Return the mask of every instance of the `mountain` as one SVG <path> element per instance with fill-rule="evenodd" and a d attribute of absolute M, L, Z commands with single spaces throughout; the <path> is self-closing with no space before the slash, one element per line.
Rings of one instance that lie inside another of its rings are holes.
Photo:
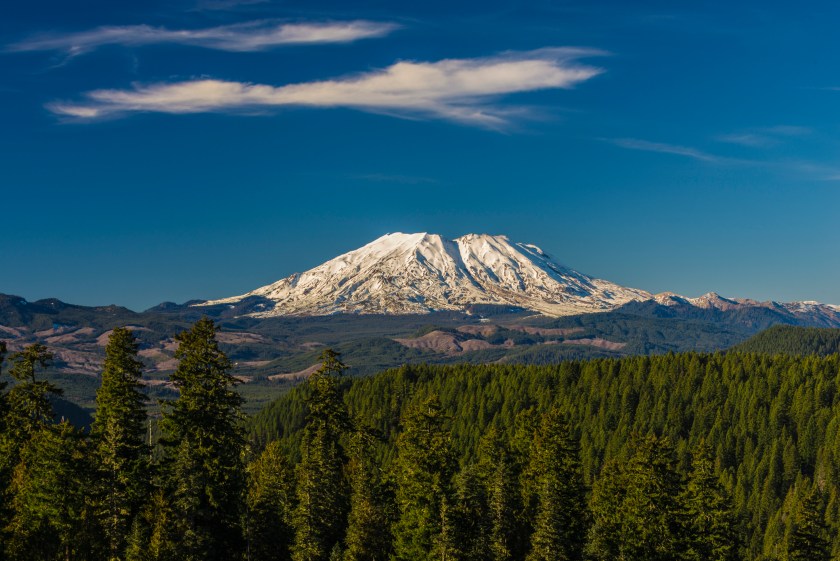
<path fill-rule="evenodd" d="M 588 276 L 561 265 L 535 245 L 509 242 L 508 237 L 470 234 L 450 241 L 439 235 L 423 233 L 411 234 L 395 233 L 386 235 L 358 249 L 335 258 L 306 272 L 294 275 L 240 296 L 207 302 L 202 305 L 237 304 L 248 298 L 261 297 L 264 307 L 248 314 L 257 317 L 288 315 L 326 315 L 338 313 L 375 314 L 413 314 L 447 310 L 464 310 L 473 305 L 491 305 L 521 308 L 552 316 L 563 316 L 612 310 L 631 301 L 641 301 L 653 298 L 649 293 Z"/>
<path fill-rule="evenodd" d="M 840 307 L 812 302 L 777 303 L 740 298 L 725 298 L 713 292 L 691 298 L 668 292 L 655 295 L 583 274 L 560 264 L 535 245 L 511 242 L 507 237 L 471 234 L 452 240 L 428 233 L 392 233 L 303 273 L 297 273 L 243 295 L 193 304 L 198 307 L 228 306 L 227 316 L 236 317 L 320 316 L 336 314 L 423 314 L 439 311 L 468 311 L 477 306 L 521 309 L 552 317 L 560 317 L 611 311 L 646 302 L 691 316 L 702 310 L 724 312 L 762 310 L 778 322 L 840 328 Z"/>

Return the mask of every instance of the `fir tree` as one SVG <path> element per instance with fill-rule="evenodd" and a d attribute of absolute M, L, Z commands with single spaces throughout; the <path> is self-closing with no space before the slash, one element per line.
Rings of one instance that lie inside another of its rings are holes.
<path fill-rule="evenodd" d="M 11 561 L 57 561 L 86 560 L 96 557 L 96 539 L 94 527 L 85 497 L 91 482 L 88 478 L 92 467 L 82 434 L 65 422 L 55 427 L 45 426 L 38 430 L 22 448 L 19 462 L 14 471 L 11 488 L 13 497 L 11 504 L 13 515 L 5 531 L 8 536 L 6 556 Z"/>
<path fill-rule="evenodd" d="M 216 327 L 211 319 L 202 318 L 189 330 L 178 335 L 179 346 L 174 356 L 181 361 L 171 378 L 180 393 L 178 399 L 165 405 L 163 427 L 170 448 L 170 468 L 173 520 L 179 535 L 178 557 L 187 561 L 228 560 L 240 555 L 244 548 L 241 520 L 244 508 L 243 415 L 240 409 L 242 398 L 234 389 L 236 381 L 230 373 L 231 362 L 219 348 L 216 338 Z"/>
<path fill-rule="evenodd" d="M 50 382 L 36 379 L 36 372 L 38 367 L 44 368 L 48 366 L 54 355 L 43 345 L 36 343 L 25 348 L 21 351 L 11 355 L 12 367 L 9 372 L 16 383 L 7 395 L 9 410 L 6 436 L 17 446 L 21 446 L 43 427 L 53 422 L 54 413 L 49 395 L 62 395 L 62 390 Z"/>
<path fill-rule="evenodd" d="M 530 473 L 536 480 L 538 501 L 537 513 L 531 540 L 531 550 L 527 557 L 527 561 L 576 561 L 582 559 L 588 520 L 583 477 L 579 454 L 579 445 L 573 434 L 567 418 L 556 408 L 544 416 L 535 440 L 535 445 Z"/>
<path fill-rule="evenodd" d="M 702 442 L 694 453 L 691 472 L 685 489 L 680 498 L 685 523 L 683 549 L 683 558 L 687 561 L 729 561 L 737 558 L 738 539 L 736 519 L 730 498 L 721 484 L 715 471 L 709 448 Z"/>
<path fill-rule="evenodd" d="M 395 468 L 397 488 L 396 499 L 400 517 L 394 527 L 394 559 L 402 561 L 444 561 L 450 559 L 455 552 L 454 535 L 454 499 L 453 478 L 456 466 L 449 433 L 443 426 L 446 420 L 438 396 L 431 396 L 409 411 L 404 421 L 404 429 L 397 441 L 398 455 Z"/>
<path fill-rule="evenodd" d="M 116 327 L 112 332 L 105 350 L 105 358 L 101 385 L 97 393 L 97 410 L 92 432 L 98 464 L 97 507 L 107 542 L 110 560 L 122 560 L 127 537 L 133 520 L 146 497 L 149 485 L 148 446 L 144 443 L 145 395 L 140 392 L 140 383 L 142 363 L 137 359 L 138 345 L 130 330 Z"/>
<path fill-rule="evenodd" d="M 354 434 L 351 442 L 348 469 L 350 484 L 350 509 L 344 549 L 344 561 L 384 561 L 390 558 L 392 541 L 391 528 L 393 513 L 393 497 L 389 485 L 383 480 L 380 468 L 373 460 L 373 444 L 374 436 L 368 431 L 360 430 Z"/>
<path fill-rule="evenodd" d="M 275 441 L 268 445 L 256 460 L 249 465 L 248 470 L 249 481 L 247 505 L 247 557 L 249 561 L 277 561 L 289 559 L 289 553 L 293 535 L 291 527 L 291 516 L 293 499 L 292 478 L 293 473 L 281 451 L 279 442 Z"/>
<path fill-rule="evenodd" d="M 635 452 L 624 466 L 614 461 L 604 472 L 593 489 L 592 506 L 594 523 L 591 529 L 588 549 L 591 556 L 598 560 L 619 559 L 627 561 L 676 561 L 679 557 L 680 545 L 683 539 L 679 522 L 679 512 L 677 499 L 681 491 L 680 477 L 676 469 L 672 448 L 668 439 L 655 436 L 641 438 L 635 437 Z"/>
<path fill-rule="evenodd" d="M 296 469 L 296 487 L 297 505 L 293 517 L 295 536 L 291 557 L 296 561 L 327 561 L 344 536 L 347 522 L 347 484 L 344 471 L 346 456 L 340 441 L 350 428 L 349 416 L 341 395 L 339 384 L 341 375 L 346 368 L 335 351 L 328 349 L 321 354 L 322 367 L 307 380 L 310 393 L 307 403 L 308 410 L 301 446 L 301 459 Z"/>
<path fill-rule="evenodd" d="M 827 528 L 822 516 L 823 510 L 819 487 L 814 483 L 809 493 L 799 503 L 794 515 L 792 531 L 788 540 L 787 561 L 829 561 L 831 550 L 827 535 Z"/>
<path fill-rule="evenodd" d="M 518 470 L 511 453 L 498 431 L 493 428 L 481 440 L 478 452 L 478 470 L 484 486 L 487 503 L 490 559 L 494 561 L 509 561 L 521 550 L 519 535 L 524 533 L 519 514 L 522 508 L 517 482 Z"/>

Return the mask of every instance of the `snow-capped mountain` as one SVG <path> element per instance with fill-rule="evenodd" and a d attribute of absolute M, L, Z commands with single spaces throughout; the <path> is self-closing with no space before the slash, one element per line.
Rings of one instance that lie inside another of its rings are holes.
<path fill-rule="evenodd" d="M 485 304 L 521 307 L 548 315 L 560 316 L 611 310 L 630 301 L 644 301 L 653 297 L 647 292 L 623 287 L 607 281 L 590 277 L 556 263 L 537 246 L 511 242 L 504 236 L 469 234 L 451 241 L 435 234 L 420 233 L 414 234 L 392 233 L 301 274 L 296 274 L 241 296 L 207 302 L 202 305 L 234 304 L 248 297 L 262 297 L 274 303 L 273 307 L 252 314 L 263 317 L 282 315 L 324 315 L 336 313 L 364 313 L 411 314 L 445 310 L 461 310 L 470 305 Z"/>
<path fill-rule="evenodd" d="M 815 325 L 840 326 L 840 307 L 812 302 L 779 303 L 724 297 L 712 292 L 696 298 L 690 298 L 669 292 L 653 295 L 643 290 L 624 287 L 608 281 L 591 277 L 559 264 L 535 245 L 511 242 L 504 236 L 469 234 L 450 241 L 436 234 L 418 233 L 414 234 L 392 233 L 303 273 L 298 273 L 243 295 L 195 304 L 201 306 L 225 304 L 243 308 L 242 314 L 260 317 L 291 315 L 328 315 L 336 313 L 377 314 L 413 314 L 447 310 L 463 310 L 472 305 L 489 304 L 522 308 L 550 316 L 561 316 L 610 311 L 632 302 L 653 302 L 662 306 L 712 310 L 724 312 L 757 307 L 770 309 L 793 321 L 801 320 Z"/>

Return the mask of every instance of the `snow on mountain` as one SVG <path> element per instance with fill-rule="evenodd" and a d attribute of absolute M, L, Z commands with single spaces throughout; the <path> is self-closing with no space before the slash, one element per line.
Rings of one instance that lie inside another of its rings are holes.
<path fill-rule="evenodd" d="M 787 303 L 723 297 L 713 291 L 693 299 L 670 292 L 655 295 L 588 276 L 556 263 L 536 245 L 510 242 L 506 236 L 469 234 L 451 241 L 435 234 L 419 233 L 414 234 L 392 233 L 303 273 L 298 273 L 243 295 L 195 304 L 200 306 L 226 304 L 241 310 L 241 314 L 262 317 L 293 315 L 328 315 L 336 313 L 379 314 L 413 314 L 447 310 L 463 310 L 472 305 L 489 304 L 522 308 L 551 316 L 561 316 L 610 311 L 630 302 L 653 301 L 660 305 L 672 307 L 691 307 L 725 312 L 760 307 L 771 309 L 793 322 L 840 327 L 840 307 L 810 301 Z"/>
<path fill-rule="evenodd" d="M 201 305 L 234 304 L 248 297 L 261 297 L 274 302 L 273 308 L 252 313 L 261 317 L 285 315 L 326 315 L 336 313 L 359 313 L 410 314 L 444 310 L 461 310 L 473 304 L 489 304 L 519 307 L 554 316 L 560 316 L 611 310 L 628 302 L 649 300 L 652 296 L 645 291 L 627 288 L 582 274 L 556 263 L 536 245 L 512 243 L 504 236 L 468 234 L 452 241 L 438 235 L 423 233 L 411 234 L 395 233 L 386 235 L 358 249 L 340 256 L 301 274 L 294 274 L 282 280 L 240 296 L 207 302 Z"/>

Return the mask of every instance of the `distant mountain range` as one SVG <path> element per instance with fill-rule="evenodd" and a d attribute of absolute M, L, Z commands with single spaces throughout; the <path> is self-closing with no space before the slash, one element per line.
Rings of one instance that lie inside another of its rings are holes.
<path fill-rule="evenodd" d="M 162 398 L 173 392 L 167 376 L 176 366 L 174 336 L 205 314 L 220 323 L 220 346 L 233 360 L 251 411 L 309 374 L 325 346 L 338 351 L 356 376 L 407 363 L 502 362 L 545 364 L 569 358 L 610 357 L 685 351 L 721 351 L 772 325 L 840 327 L 840 307 L 811 302 L 779 303 L 727 298 L 711 293 L 693 299 L 669 293 L 655 295 L 591 277 L 559 264 L 534 245 L 512 243 L 503 236 L 469 235 L 451 241 L 431 234 L 391 234 L 304 273 L 294 275 L 241 296 L 211 301 L 192 301 L 182 304 L 164 303 L 140 313 L 118 306 L 85 307 L 50 299 L 33 301 L 0 293 L 0 337 L 13 352 L 35 342 L 47 345 L 56 357 L 48 377 L 65 388 L 68 401 L 91 409 L 109 331 L 116 326 L 130 326 L 139 340 L 148 392 Z"/>
<path fill-rule="evenodd" d="M 555 317 L 611 311 L 632 302 L 653 301 L 665 307 L 686 306 L 724 311 L 757 307 L 770 309 L 792 320 L 826 326 L 840 326 L 840 306 L 809 302 L 780 303 L 722 297 L 712 292 L 694 299 L 669 292 L 655 295 L 583 274 L 560 264 L 535 245 L 511 242 L 504 236 L 469 234 L 450 241 L 437 234 L 419 233 L 413 234 L 393 233 L 384 236 L 360 248 L 339 256 L 306 272 L 298 273 L 243 295 L 193 304 L 198 307 L 224 305 L 239 308 L 240 314 L 260 318 L 279 316 L 315 316 L 342 313 L 365 314 L 415 314 L 442 311 L 464 311 L 475 305 L 490 305 L 517 308 Z"/>

